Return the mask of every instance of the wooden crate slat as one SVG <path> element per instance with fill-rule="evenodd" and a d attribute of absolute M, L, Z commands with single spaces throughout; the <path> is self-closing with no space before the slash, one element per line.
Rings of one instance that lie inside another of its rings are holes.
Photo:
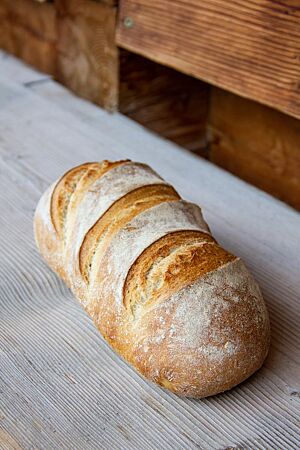
<path fill-rule="evenodd" d="M 300 137 L 300 121 L 273 109 L 217 88 L 212 88 L 209 123 L 210 159 L 214 162 L 245 180 L 270 193 L 300 210 L 300 153 L 299 149 Z"/>
<path fill-rule="evenodd" d="M 54 5 L 50 3 L 45 3 L 41 4 L 30 0 L 15 0 L 12 2 L 9 0 L 2 0 L 0 4 L 0 47 L 26 61 L 26 62 L 43 71 L 54 76 L 56 75 L 56 41 L 57 37 L 56 16 Z"/>
<path fill-rule="evenodd" d="M 194 0 L 154 0 L 150 2 L 143 0 L 121 0 L 117 36 L 117 41 L 120 46 L 186 73 L 238 94 L 255 100 L 278 109 L 296 117 L 300 117 L 300 3 L 290 0 L 279 2 L 272 0 L 246 2 L 239 0 L 228 2 L 221 0 L 198 1 Z"/>
<path fill-rule="evenodd" d="M 109 110 L 116 110 L 118 102 L 118 53 L 115 41 L 116 15 L 116 8 L 108 4 L 93 1 L 57 0 L 58 34 L 58 80 L 67 86 L 79 95 L 104 107 Z"/>

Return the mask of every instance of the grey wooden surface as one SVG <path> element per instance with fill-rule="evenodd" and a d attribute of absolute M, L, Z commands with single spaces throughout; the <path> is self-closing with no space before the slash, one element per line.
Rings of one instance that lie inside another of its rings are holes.
<path fill-rule="evenodd" d="M 98 108 L 77 98 L 43 74 L 39 74 L 11 57 L 0 52 L 0 449 L 112 449 L 120 450 L 173 449 L 299 449 L 300 359 L 300 215 L 289 207 L 210 164 L 155 136 L 119 114 L 110 115 Z M 144 380 L 109 348 L 61 280 L 57 278 L 40 258 L 33 241 L 32 220 L 34 209 L 39 197 L 47 185 L 69 168 L 84 161 L 122 158 L 126 157 L 148 163 L 177 188 L 183 197 L 200 204 L 215 236 L 224 246 L 243 258 L 260 283 L 270 311 L 272 328 L 272 347 L 264 367 L 247 381 L 230 392 L 203 400 L 181 399 Z"/>

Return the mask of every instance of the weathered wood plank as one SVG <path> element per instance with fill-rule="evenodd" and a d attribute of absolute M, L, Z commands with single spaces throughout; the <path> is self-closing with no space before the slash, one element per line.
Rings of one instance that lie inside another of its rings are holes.
<path fill-rule="evenodd" d="M 80 96 L 96 103 L 110 110 L 116 110 L 118 102 L 118 53 L 115 41 L 116 15 L 116 7 L 106 2 L 67 0 L 56 0 L 58 31 L 58 80 Z"/>
<path fill-rule="evenodd" d="M 300 121 L 286 115 L 275 110 L 219 89 L 215 88 L 212 91 L 209 122 L 210 158 L 213 162 L 221 166 L 240 177 L 290 204 L 300 211 Z"/>
<path fill-rule="evenodd" d="M 1 387 L 2 393 L 0 426 L 8 436 L 22 448 L 65 449 L 75 448 L 94 449 L 170 449 L 271 448 L 298 449 L 300 340 L 299 325 L 300 311 L 298 298 L 300 290 L 298 245 L 300 236 L 300 217 L 295 211 L 216 167 L 147 132 L 141 127 L 119 114 L 112 116 L 92 105 L 67 93 L 63 88 L 55 95 L 56 85 L 52 81 L 24 86 L 5 78 L 5 73 L 0 73 L 0 211 L 0 246 L 0 291 Z M 107 346 L 85 314 L 74 301 L 68 290 L 41 260 L 34 245 L 32 233 L 32 213 L 38 197 L 48 183 L 69 167 L 82 161 L 106 158 L 121 158 L 125 156 L 149 163 L 178 188 L 180 193 L 189 199 L 203 205 L 204 213 L 217 237 L 224 245 L 244 258 L 260 282 L 271 313 L 273 339 L 271 352 L 263 369 L 249 380 L 228 393 L 200 401 L 181 399 L 145 381 Z"/>
<path fill-rule="evenodd" d="M 0 47 L 24 60 L 31 65 L 48 73 L 79 95 L 92 101 L 110 110 L 116 110 L 118 101 L 118 51 L 115 43 L 116 9 L 115 0 L 97 1 L 58 0 L 42 3 L 32 0 L 17 0 L 13 2 L 6 0 L 0 2 Z"/>
<path fill-rule="evenodd" d="M 299 88 L 300 76 L 300 5 L 293 0 L 276 1 L 272 0 L 246 2 L 242 0 L 231 2 L 220 0 L 199 1 L 195 0 L 154 0 L 150 2 L 146 0 L 121 0 L 117 37 L 118 44 L 122 47 L 233 92 L 271 106 L 296 117 L 300 117 L 300 92 Z"/>
<path fill-rule="evenodd" d="M 57 38 L 56 15 L 54 4 L 50 3 L 40 3 L 30 0 L 15 0 L 12 2 L 9 0 L 1 0 L 0 5 L 0 47 L 13 54 L 21 58 L 28 63 L 41 70 L 55 76 L 56 74 L 56 44 Z"/>

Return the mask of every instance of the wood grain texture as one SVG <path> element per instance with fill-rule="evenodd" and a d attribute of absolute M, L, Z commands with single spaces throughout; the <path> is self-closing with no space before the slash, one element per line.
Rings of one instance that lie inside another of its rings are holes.
<path fill-rule="evenodd" d="M 120 46 L 171 67 L 238 94 L 255 100 L 278 109 L 296 117 L 300 117 L 299 63 L 300 59 L 300 4 L 292 0 L 279 1 L 275 0 L 260 0 L 226 2 L 221 0 L 198 1 L 194 0 L 156 0 L 149 2 L 145 0 L 121 0 L 117 36 L 117 41 Z M 132 25 L 128 28 L 128 16 Z"/>
<path fill-rule="evenodd" d="M 299 247 L 300 216 L 294 210 L 205 161 L 155 136 L 120 114 L 110 115 L 95 106 L 75 97 L 52 81 L 22 85 L 20 70 L 14 71 L 15 60 L 6 58 L 5 69 L 0 72 L 0 228 L 0 340 L 1 344 L 0 361 L 1 406 L 0 419 L 1 439 L 0 448 L 85 449 L 173 449 L 298 449 L 300 399 L 299 370 L 300 366 Z M 265 365 L 256 375 L 228 393 L 199 401 L 179 398 L 145 381 L 109 348 L 64 285 L 46 266 L 39 257 L 33 240 L 32 217 L 37 200 L 47 185 L 67 169 L 85 160 L 114 159 L 124 158 L 138 159 L 151 165 L 179 190 L 181 195 L 203 206 L 204 215 L 220 243 L 243 258 L 260 283 L 271 314 L 272 332 L 272 348 Z M 24 69 L 24 78 L 28 81 L 29 69 Z"/>
<path fill-rule="evenodd" d="M 121 49 L 120 53 L 119 88 L 119 111 L 142 125 L 164 137 L 202 156 L 207 156 L 206 126 L 208 114 L 209 92 L 209 86 L 206 84 L 135 54 Z"/>
<path fill-rule="evenodd" d="M 300 210 L 300 121 L 286 115 L 275 110 L 219 89 L 215 88 L 212 91 L 209 122 L 210 158 L 213 162 L 223 167 L 238 176 L 279 198 Z"/>
<path fill-rule="evenodd" d="M 56 0 L 58 27 L 58 80 L 64 84 L 78 95 L 100 105 L 109 110 L 116 110 L 118 101 L 118 52 L 115 42 L 116 8 L 109 4 L 90 0 L 86 1 L 68 0 Z"/>
<path fill-rule="evenodd" d="M 56 15 L 54 5 L 49 3 L 40 4 L 31 0 L 16 0 L 12 2 L 9 0 L 1 0 L 0 5 L 0 47 L 21 58 L 28 63 L 41 70 L 55 76 L 56 74 L 56 42 L 57 38 Z"/>
<path fill-rule="evenodd" d="M 115 42 L 116 8 L 114 0 L 93 1 L 61 0 L 41 3 L 33 0 L 17 0 L 13 2 L 4 0 L 0 2 L 0 47 L 21 58 L 31 65 L 53 76 L 80 96 L 90 100 L 110 110 L 116 110 L 118 99 L 118 54 Z"/>

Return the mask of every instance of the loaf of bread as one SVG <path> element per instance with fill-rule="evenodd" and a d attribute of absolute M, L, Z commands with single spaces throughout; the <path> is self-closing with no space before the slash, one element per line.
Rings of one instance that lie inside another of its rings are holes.
<path fill-rule="evenodd" d="M 177 192 L 147 165 L 127 161 L 86 163 L 72 169 L 50 187 L 41 198 L 36 210 L 34 224 L 36 242 L 41 253 L 51 268 L 62 277 L 105 338 L 117 352 L 147 378 L 179 395 L 200 398 L 225 391 L 240 383 L 260 368 L 268 352 L 270 333 L 268 312 L 258 286 L 241 260 L 219 246 L 211 234 L 198 206 L 182 200 Z"/>

